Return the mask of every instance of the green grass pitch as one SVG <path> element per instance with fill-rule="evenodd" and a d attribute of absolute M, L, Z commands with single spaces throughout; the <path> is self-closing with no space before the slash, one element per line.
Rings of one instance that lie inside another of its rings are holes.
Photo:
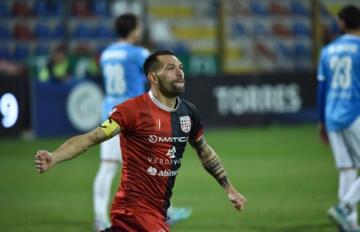
<path fill-rule="evenodd" d="M 207 142 L 217 151 L 223 162 L 231 181 L 248 200 L 245 211 L 240 213 L 233 209 L 222 189 L 218 184 L 201 166 L 196 155 L 189 146 L 184 156 L 174 190 L 173 202 L 174 206 L 191 206 L 194 213 L 189 220 L 176 224 L 171 230 L 175 232 L 233 232 L 237 231 L 246 232 L 331 232 L 336 230 L 324 213 L 337 199 L 337 175 L 330 150 L 321 144 L 317 136 L 315 125 L 286 126 L 275 126 L 260 128 L 248 128 L 207 130 L 206 135 Z M 98 147 L 90 149 L 88 152 L 72 161 L 61 164 L 47 173 L 39 175 L 33 167 L 33 156 L 38 148 L 53 150 L 65 139 L 38 139 L 31 141 L 0 138 L 0 231 L 13 232 L 17 231 L 36 232 L 62 231 L 69 232 L 92 231 L 93 216 L 92 205 L 92 182 L 97 170 L 99 160 Z"/>

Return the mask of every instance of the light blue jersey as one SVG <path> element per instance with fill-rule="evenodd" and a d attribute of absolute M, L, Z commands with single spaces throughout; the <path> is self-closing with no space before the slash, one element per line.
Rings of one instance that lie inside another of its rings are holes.
<path fill-rule="evenodd" d="M 103 106 L 103 121 L 107 118 L 113 107 L 125 101 L 130 98 L 143 94 L 145 89 L 146 78 L 143 69 L 144 60 L 148 57 L 149 53 L 147 49 L 124 42 L 117 42 L 108 46 L 102 53 L 100 59 L 100 63 L 104 80 L 105 94 L 105 100 Z"/>
<path fill-rule="evenodd" d="M 319 104 L 320 116 L 322 111 L 324 115 L 326 127 L 328 131 L 337 131 L 342 130 L 351 125 L 360 114 L 360 37 L 354 35 L 346 34 L 337 39 L 322 50 L 318 71 L 318 80 L 319 86 L 324 86 L 318 95 L 324 102 Z"/>

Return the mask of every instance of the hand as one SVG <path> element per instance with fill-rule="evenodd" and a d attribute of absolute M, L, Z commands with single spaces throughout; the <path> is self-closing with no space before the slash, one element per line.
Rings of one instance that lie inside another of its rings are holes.
<path fill-rule="evenodd" d="M 243 210 L 246 202 L 247 201 L 245 197 L 240 194 L 240 193 L 231 185 L 227 187 L 226 190 L 229 200 L 232 202 L 234 207 L 238 210 Z"/>
<path fill-rule="evenodd" d="M 323 123 L 320 123 L 318 126 L 318 130 L 320 138 L 323 143 L 327 145 L 329 144 L 329 141 L 326 129 Z"/>
<path fill-rule="evenodd" d="M 42 173 L 48 170 L 53 164 L 53 158 L 50 152 L 43 150 L 38 150 L 35 156 L 34 162 L 36 170 L 40 173 Z"/>

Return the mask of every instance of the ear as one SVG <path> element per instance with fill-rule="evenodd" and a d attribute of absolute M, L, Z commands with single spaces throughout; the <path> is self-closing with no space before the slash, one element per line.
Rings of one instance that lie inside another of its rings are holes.
<path fill-rule="evenodd" d="M 152 72 L 148 74 L 148 78 L 151 83 L 157 83 L 158 81 L 158 77 L 154 74 L 156 73 Z"/>

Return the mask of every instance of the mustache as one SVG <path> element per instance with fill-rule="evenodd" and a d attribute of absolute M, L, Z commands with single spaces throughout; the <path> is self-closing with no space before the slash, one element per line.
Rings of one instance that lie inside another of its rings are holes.
<path fill-rule="evenodd" d="M 178 82 L 185 83 L 185 79 L 182 77 L 180 78 L 178 78 L 172 82 Z"/>

